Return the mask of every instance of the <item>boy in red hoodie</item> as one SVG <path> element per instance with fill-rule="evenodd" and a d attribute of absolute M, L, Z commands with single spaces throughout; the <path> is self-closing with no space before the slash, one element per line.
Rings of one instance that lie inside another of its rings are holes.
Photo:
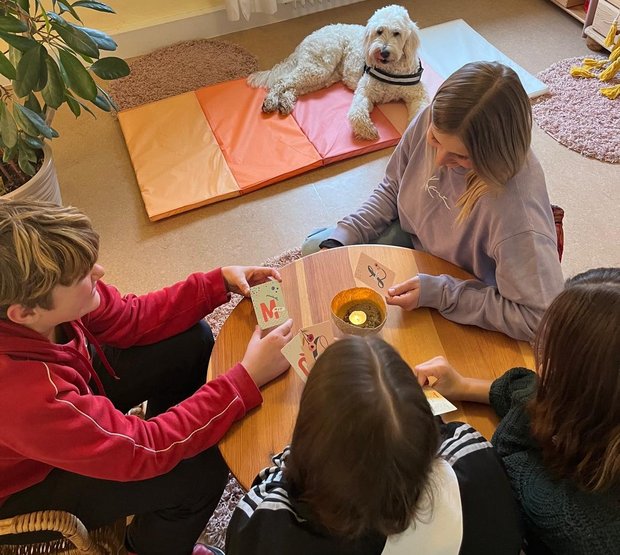
<path fill-rule="evenodd" d="M 185 281 L 142 296 L 124 295 L 101 281 L 105 269 L 97 263 L 99 238 L 87 217 L 75 209 L 30 200 L 24 201 L 0 201 L 0 518 L 43 509 L 65 510 L 78 516 L 88 528 L 99 527 L 127 515 L 136 515 L 126 533 L 127 548 L 141 555 L 188 555 L 218 502 L 227 480 L 227 468 L 215 446 L 233 423 L 263 401 L 258 388 L 289 368 L 279 350 L 292 338 L 290 320 L 263 337 L 257 328 L 242 360 L 225 374 L 205 384 L 207 367 L 214 339 L 203 317 L 228 300 L 231 292 L 249 295 L 249 286 L 281 276 L 272 268 L 232 266 L 190 275 Z M 148 399 L 147 420 L 126 414 L 128 409 Z"/>

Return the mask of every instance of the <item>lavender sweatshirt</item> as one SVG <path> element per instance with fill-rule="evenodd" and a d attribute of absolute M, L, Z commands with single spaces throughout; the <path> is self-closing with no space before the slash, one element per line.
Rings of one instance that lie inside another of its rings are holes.
<path fill-rule="evenodd" d="M 451 321 L 503 332 L 516 339 L 531 340 L 544 311 L 563 286 L 563 277 L 558 257 L 554 224 L 542 169 L 531 149 L 524 166 L 499 194 L 487 193 L 480 198 L 465 221 L 460 224 L 456 222 L 460 209 L 455 203 L 466 188 L 466 169 L 441 167 L 428 179 L 429 157 L 435 154 L 426 144 L 426 133 L 430 120 L 430 109 L 426 108 L 409 126 L 390 159 L 382 182 L 359 210 L 339 222 L 330 237 L 346 245 L 368 243 L 378 237 L 395 219 L 399 219 L 403 230 L 411 235 L 414 248 L 425 251 L 453 263 L 474 275 L 477 279 L 461 280 L 445 275 L 435 276 L 420 274 L 420 306 L 433 307 Z"/>

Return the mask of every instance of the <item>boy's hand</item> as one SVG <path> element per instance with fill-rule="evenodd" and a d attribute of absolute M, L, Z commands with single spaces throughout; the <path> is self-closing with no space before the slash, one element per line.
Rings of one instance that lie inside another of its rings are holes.
<path fill-rule="evenodd" d="M 445 397 L 451 400 L 461 400 L 478 402 L 483 403 L 489 403 L 489 394 L 491 381 L 463 377 L 455 368 L 451 366 L 443 356 L 438 356 L 414 367 L 414 372 L 421 386 L 430 385 Z M 433 383 L 428 379 L 432 377 L 436 379 Z"/>
<path fill-rule="evenodd" d="M 420 280 L 418 276 L 415 276 L 399 284 L 392 286 L 388 291 L 386 299 L 387 304 L 398 306 L 406 310 L 413 310 L 418 308 L 420 293 Z"/>
<path fill-rule="evenodd" d="M 229 266 L 227 267 L 222 267 L 222 274 L 227 286 L 227 290 L 232 293 L 237 293 L 246 297 L 250 297 L 250 287 L 266 282 L 270 277 L 280 282 L 282 281 L 280 274 L 276 269 L 267 267 L 252 266 L 248 267 L 244 266 Z"/>
<path fill-rule="evenodd" d="M 280 351 L 292 338 L 292 318 L 264 335 L 257 325 L 248 345 L 245 354 L 241 363 L 259 388 L 260 387 L 278 376 L 288 369 L 290 365 Z"/>

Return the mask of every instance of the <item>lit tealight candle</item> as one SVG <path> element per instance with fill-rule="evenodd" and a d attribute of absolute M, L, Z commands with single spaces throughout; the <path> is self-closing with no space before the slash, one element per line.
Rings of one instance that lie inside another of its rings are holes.
<path fill-rule="evenodd" d="M 365 312 L 361 310 L 357 310 L 350 313 L 349 318 L 349 322 L 354 325 L 360 326 L 364 324 L 367 320 L 367 316 Z"/>

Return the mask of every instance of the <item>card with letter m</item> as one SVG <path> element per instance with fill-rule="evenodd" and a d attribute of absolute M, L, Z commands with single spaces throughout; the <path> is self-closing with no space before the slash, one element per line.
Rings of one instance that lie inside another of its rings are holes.
<path fill-rule="evenodd" d="M 261 329 L 267 329 L 284 323 L 288 318 L 288 312 L 285 305 L 283 293 L 280 282 L 273 280 L 268 281 L 268 282 L 251 287 L 251 297 L 258 324 Z"/>

